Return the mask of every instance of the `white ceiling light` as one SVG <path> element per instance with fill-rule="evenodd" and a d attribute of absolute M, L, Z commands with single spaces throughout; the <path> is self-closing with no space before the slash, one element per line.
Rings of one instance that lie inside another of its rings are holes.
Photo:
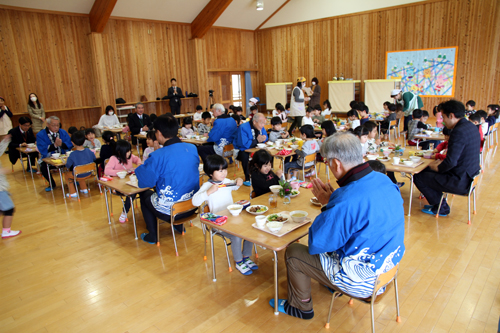
<path fill-rule="evenodd" d="M 257 0 L 257 2 L 256 9 L 259 10 L 263 10 L 264 8 L 264 1 L 262 0 Z"/>

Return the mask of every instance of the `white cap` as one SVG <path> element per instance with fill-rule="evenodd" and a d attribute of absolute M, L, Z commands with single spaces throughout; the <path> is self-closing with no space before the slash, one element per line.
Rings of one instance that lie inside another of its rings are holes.
<path fill-rule="evenodd" d="M 400 89 L 395 89 L 391 91 L 391 97 L 394 97 L 399 94 L 402 90 Z"/>
<path fill-rule="evenodd" d="M 258 99 L 254 97 L 253 97 L 249 99 L 249 101 L 254 103 L 254 104 L 258 103 Z"/>

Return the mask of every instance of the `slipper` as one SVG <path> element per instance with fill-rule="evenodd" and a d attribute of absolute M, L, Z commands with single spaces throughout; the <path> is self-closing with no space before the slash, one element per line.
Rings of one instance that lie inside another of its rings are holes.
<path fill-rule="evenodd" d="M 145 242 L 151 244 L 153 244 L 154 246 L 155 242 L 152 242 L 145 240 L 145 236 L 149 235 L 146 233 L 142 233 L 141 235 L 141 239 Z"/>
<path fill-rule="evenodd" d="M 282 313 L 287 314 L 285 311 L 284 306 L 284 305 L 287 300 L 285 299 L 278 299 L 278 311 Z M 274 309 L 275 305 L 275 300 L 273 297 L 269 302 L 270 306 Z"/>
<path fill-rule="evenodd" d="M 422 209 L 421 211 L 424 213 L 431 215 L 434 215 L 435 217 L 436 213 L 433 213 L 432 210 L 433 209 Z M 439 216 L 444 217 L 448 216 L 449 212 L 448 214 L 439 214 Z"/>

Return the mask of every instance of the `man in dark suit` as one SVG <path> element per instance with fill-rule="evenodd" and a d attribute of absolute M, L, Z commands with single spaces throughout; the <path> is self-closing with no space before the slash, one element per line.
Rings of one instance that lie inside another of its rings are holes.
<path fill-rule="evenodd" d="M 9 145 L 9 156 L 10 162 L 14 165 L 20 157 L 20 152 L 15 148 L 22 147 L 27 147 L 27 144 L 35 143 L 36 139 L 33 132 L 31 128 L 32 122 L 30 118 L 24 116 L 19 118 L 19 126 L 11 129 L 8 133 L 11 137 L 11 141 Z M 33 147 L 33 152 L 28 154 L 32 166 L 36 166 L 36 160 L 38 153 Z M 29 164 L 27 167 L 27 171 L 29 171 Z M 24 153 L 22 157 L 27 157 Z"/>
<path fill-rule="evenodd" d="M 152 123 L 149 116 L 146 114 L 144 114 L 144 104 L 138 102 L 135 107 L 136 107 L 136 113 L 132 114 L 128 119 L 129 128 L 133 136 L 132 139 L 132 144 L 137 145 L 137 138 L 133 135 L 137 135 L 141 132 L 146 132 L 152 129 Z M 147 148 L 147 144 L 145 139 L 140 139 L 139 142 L 141 143 L 143 151 Z"/>
<path fill-rule="evenodd" d="M 168 94 L 167 96 L 169 100 L 169 104 L 171 109 L 171 113 L 175 115 L 180 113 L 180 108 L 182 104 L 181 99 L 185 97 L 182 94 L 182 89 L 178 87 L 177 88 L 177 83 L 175 78 L 171 78 L 171 85 L 172 85 L 168 90 Z"/>
<path fill-rule="evenodd" d="M 480 135 L 476 126 L 464 118 L 465 114 L 465 107 L 461 102 L 454 100 L 450 100 L 439 104 L 438 109 L 443 113 L 443 122 L 447 128 L 451 130 L 446 158 L 442 161 L 437 160 L 430 164 L 429 167 L 419 174 L 415 175 L 414 180 L 415 184 L 425 197 L 430 204 L 424 207 L 422 212 L 433 215 L 437 214 L 440 199 L 443 192 L 463 195 L 468 193 L 473 177 L 479 173 L 480 169 Z M 450 212 L 450 207 L 444 199 L 438 215 L 447 216 Z"/>

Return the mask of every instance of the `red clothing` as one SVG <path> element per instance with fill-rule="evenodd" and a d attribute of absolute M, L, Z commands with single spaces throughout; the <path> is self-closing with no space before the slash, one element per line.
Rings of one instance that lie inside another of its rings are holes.
<path fill-rule="evenodd" d="M 482 152 L 484 143 L 484 134 L 482 128 L 481 124 L 480 126 L 479 124 L 478 127 L 480 135 L 481 140 L 480 147 L 480 152 Z"/>
<path fill-rule="evenodd" d="M 446 154 L 448 146 L 448 141 L 443 141 L 443 142 L 439 144 L 436 148 L 437 152 L 438 151 L 435 155 L 435 158 L 440 160 L 444 160 L 446 158 Z"/>

